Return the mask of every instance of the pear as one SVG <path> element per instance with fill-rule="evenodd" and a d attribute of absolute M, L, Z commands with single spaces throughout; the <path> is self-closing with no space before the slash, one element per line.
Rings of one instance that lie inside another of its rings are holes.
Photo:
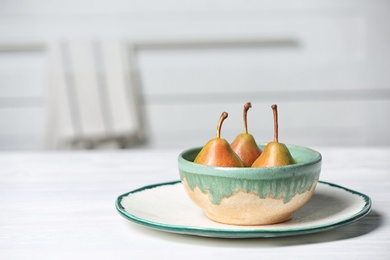
<path fill-rule="evenodd" d="M 244 133 L 239 134 L 232 143 L 231 146 L 232 148 L 240 158 L 243 163 L 244 167 L 250 167 L 253 163 L 261 154 L 261 150 L 258 146 L 253 136 L 248 133 L 247 122 L 247 112 L 252 106 L 250 102 L 247 102 L 244 106 L 243 118 L 244 124 Z"/>
<path fill-rule="evenodd" d="M 195 163 L 213 166 L 228 167 L 243 167 L 243 164 L 241 160 L 238 156 L 232 149 L 230 145 L 226 139 L 220 138 L 221 128 L 223 121 L 228 117 L 228 113 L 223 112 L 220 117 L 217 127 L 216 138 L 212 139 L 206 143 L 198 154 L 194 161 Z"/>
<path fill-rule="evenodd" d="M 278 120 L 277 105 L 275 104 L 271 106 L 273 110 L 274 120 L 274 141 L 267 144 L 262 153 L 256 161 L 252 165 L 252 167 L 269 167 L 289 165 L 295 163 L 293 158 L 290 153 L 286 145 L 278 142 Z"/>

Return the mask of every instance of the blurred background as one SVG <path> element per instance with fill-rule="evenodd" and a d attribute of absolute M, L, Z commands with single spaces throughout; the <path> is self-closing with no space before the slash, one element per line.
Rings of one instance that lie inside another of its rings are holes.
<path fill-rule="evenodd" d="M 223 123 L 222 136 L 230 141 L 243 130 L 242 111 L 245 102 L 252 101 L 252 108 L 248 113 L 248 128 L 259 142 L 269 142 L 273 137 L 272 104 L 277 102 L 279 113 L 279 138 L 280 142 L 310 146 L 357 146 L 361 145 L 390 146 L 390 0 L 340 0 L 226 1 L 206 0 L 191 1 L 111 0 L 62 1 L 36 0 L 0 0 L 0 150 L 116 149 L 137 147 L 164 148 L 183 148 L 202 145 L 214 136 L 221 111 L 227 111 L 230 117 Z"/>

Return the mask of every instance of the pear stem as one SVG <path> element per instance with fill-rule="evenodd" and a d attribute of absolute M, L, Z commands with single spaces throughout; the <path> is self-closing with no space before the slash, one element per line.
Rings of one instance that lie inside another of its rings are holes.
<path fill-rule="evenodd" d="M 278 118 L 277 105 L 275 104 L 274 103 L 271 107 L 273 111 L 274 123 L 274 142 L 278 143 Z"/>
<path fill-rule="evenodd" d="M 247 102 L 244 106 L 243 116 L 244 126 L 244 133 L 247 134 L 248 134 L 247 119 L 247 111 L 250 110 L 248 109 L 252 107 L 250 102 Z"/>
<path fill-rule="evenodd" d="M 220 138 L 221 129 L 223 121 L 228 117 L 228 113 L 227 112 L 223 112 L 220 117 L 217 127 L 216 136 L 216 138 Z"/>

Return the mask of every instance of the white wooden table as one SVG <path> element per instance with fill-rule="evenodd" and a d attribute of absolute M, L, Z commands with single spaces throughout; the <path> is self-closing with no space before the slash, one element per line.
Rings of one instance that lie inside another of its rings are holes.
<path fill-rule="evenodd" d="M 390 148 L 375 148 L 359 147 L 349 148 L 313 147 L 323 154 L 323 168 L 320 180 L 335 183 L 366 194 L 371 197 L 373 204 L 370 214 L 359 221 L 347 226 L 324 232 L 293 237 L 242 239 L 226 239 L 208 238 L 167 233 L 146 228 L 128 221 L 118 214 L 114 206 L 116 198 L 122 194 L 142 186 L 179 179 L 176 162 L 179 150 L 151 150 L 60 152 L 44 152 L 30 153 L 4 152 L 0 154 L 0 259 L 77 259 L 81 258 L 94 259 L 233 259 L 280 259 L 284 257 L 291 259 L 390 259 Z"/>

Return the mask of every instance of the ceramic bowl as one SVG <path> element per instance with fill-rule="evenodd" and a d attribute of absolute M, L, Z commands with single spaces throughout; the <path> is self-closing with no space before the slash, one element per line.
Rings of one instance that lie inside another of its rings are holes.
<path fill-rule="evenodd" d="M 279 223 L 289 220 L 293 212 L 300 208 L 310 199 L 313 194 L 320 175 L 322 158 L 320 153 L 308 148 L 291 145 L 287 145 L 296 163 L 292 165 L 264 168 L 215 167 L 199 164 L 192 162 L 202 147 L 188 149 L 180 154 L 178 158 L 178 166 L 181 180 L 186 192 L 193 202 L 203 209 L 210 220 L 226 224 L 237 225 L 263 225 Z M 261 144 L 260 149 L 265 147 Z"/>

